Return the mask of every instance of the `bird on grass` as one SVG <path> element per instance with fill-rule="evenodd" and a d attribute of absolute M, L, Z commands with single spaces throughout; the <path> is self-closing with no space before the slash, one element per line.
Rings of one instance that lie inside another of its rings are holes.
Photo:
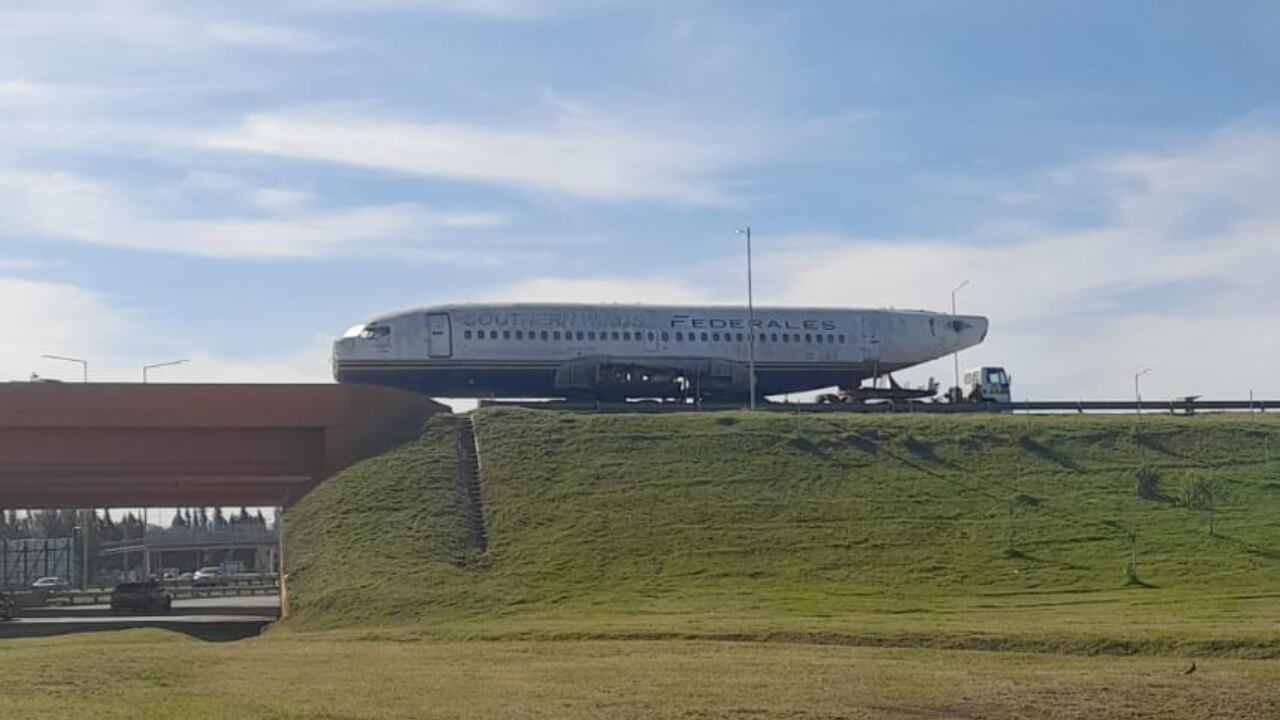
<path fill-rule="evenodd" d="M 1195 662 L 1196 661 L 1192 661 L 1191 665 L 1182 672 L 1183 675 L 1189 675 L 1197 671 L 1197 666 Z"/>

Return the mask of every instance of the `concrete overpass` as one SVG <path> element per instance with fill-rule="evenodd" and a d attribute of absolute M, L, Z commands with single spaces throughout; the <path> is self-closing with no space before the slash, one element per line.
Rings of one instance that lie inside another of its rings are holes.
<path fill-rule="evenodd" d="M 0 383 L 0 508 L 192 506 L 287 506 L 317 482 L 361 458 L 416 436 L 425 419 L 448 408 L 420 395 L 389 388 L 347 384 L 118 384 Z"/>

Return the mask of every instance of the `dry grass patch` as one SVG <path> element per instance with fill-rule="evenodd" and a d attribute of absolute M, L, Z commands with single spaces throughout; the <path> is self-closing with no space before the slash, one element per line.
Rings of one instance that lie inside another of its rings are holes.
<path fill-rule="evenodd" d="M 443 643 L 333 640 L 317 634 L 302 638 L 267 638 L 231 644 L 204 644 L 154 632 L 126 632 L 117 635 L 3 643 L 0 647 L 0 696 L 5 698 L 5 716 L 56 718 L 289 718 L 360 720 L 447 718 L 850 718 L 1222 718 L 1272 720 L 1280 706 L 1280 664 L 1271 661 L 1201 660 L 1196 674 L 1183 676 L 1184 660 L 1165 658 L 1085 658 L 1003 653 L 839 647 L 768 643 L 680 642 L 489 642 Z"/>

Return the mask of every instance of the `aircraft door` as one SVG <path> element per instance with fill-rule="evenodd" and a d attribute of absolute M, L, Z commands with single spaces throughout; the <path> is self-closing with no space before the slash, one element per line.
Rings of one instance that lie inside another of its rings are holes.
<path fill-rule="evenodd" d="M 451 356 L 451 329 L 450 318 L 447 313 L 429 313 L 427 317 L 428 343 L 428 351 L 429 357 L 447 358 Z"/>
<path fill-rule="evenodd" d="M 882 358 L 883 342 L 883 333 L 880 314 L 876 313 L 870 313 L 863 316 L 861 323 L 863 361 L 878 366 Z"/>
<path fill-rule="evenodd" d="M 644 346 L 646 350 L 657 352 L 659 348 L 658 341 L 658 331 L 651 329 L 646 329 L 641 332 L 644 332 Z"/>

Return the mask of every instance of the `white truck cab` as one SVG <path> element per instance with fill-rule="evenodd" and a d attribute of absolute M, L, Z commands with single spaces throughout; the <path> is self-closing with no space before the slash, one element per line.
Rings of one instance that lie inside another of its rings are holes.
<path fill-rule="evenodd" d="M 983 366 L 969 369 L 964 372 L 962 385 L 964 398 L 972 402 L 997 402 L 1006 403 L 1011 401 L 1011 377 L 1002 367 L 994 366 Z"/>

